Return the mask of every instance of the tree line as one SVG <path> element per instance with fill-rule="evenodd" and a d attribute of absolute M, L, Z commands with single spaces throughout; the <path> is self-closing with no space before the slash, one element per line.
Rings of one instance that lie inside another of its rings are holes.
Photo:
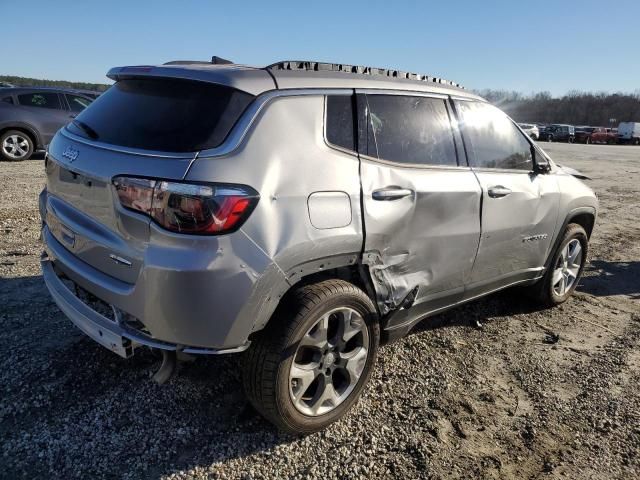
<path fill-rule="evenodd" d="M 617 126 L 619 122 L 631 121 L 640 122 L 640 90 L 633 93 L 593 93 L 572 91 L 561 97 L 554 97 L 548 92 L 541 92 L 529 95 L 525 95 L 514 91 L 490 90 L 482 90 L 475 92 L 500 108 L 518 122 L 529 123 L 564 123 L 574 125 L 609 126 Z"/>
<path fill-rule="evenodd" d="M 87 90 L 102 92 L 108 89 L 109 85 L 105 84 L 56 80 L 40 79 L 7 75 L 0 75 L 0 82 L 5 82 L 19 87 L 22 86 L 50 87 L 68 88 L 72 89 Z"/>
<path fill-rule="evenodd" d="M 640 122 L 640 90 L 633 93 L 593 93 L 572 91 L 561 97 L 554 97 L 548 92 L 543 92 L 527 95 L 514 91 L 484 89 L 475 92 L 503 110 L 518 122 L 543 123 L 565 123 L 575 125 L 607 126 L 625 121 L 631 121 Z M 6 82 L 18 86 L 36 86 L 70 88 L 102 92 L 109 88 L 108 84 L 41 79 L 7 75 L 0 75 L 0 82 Z M 614 122 L 609 121 L 614 118 Z"/>

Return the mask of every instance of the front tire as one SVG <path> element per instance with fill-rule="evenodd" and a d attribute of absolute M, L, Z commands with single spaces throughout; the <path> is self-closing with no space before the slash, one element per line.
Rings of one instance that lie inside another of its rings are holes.
<path fill-rule="evenodd" d="M 0 158 L 5 161 L 21 161 L 29 159 L 33 153 L 34 149 L 34 145 L 33 142 L 29 136 L 22 132 L 17 130 L 9 130 L 0 135 Z"/>
<path fill-rule="evenodd" d="M 272 319 L 245 354 L 243 364 L 243 383 L 247 397 L 256 410 L 281 430 L 296 434 L 308 434 L 322 429 L 341 418 L 356 402 L 369 378 L 376 359 L 380 336 L 380 331 L 374 304 L 362 290 L 345 281 L 332 279 L 301 287 L 290 295 L 277 310 Z"/>
<path fill-rule="evenodd" d="M 549 307 L 555 306 L 565 302 L 574 292 L 581 277 L 588 253 L 588 237 L 583 227 L 577 224 L 569 224 L 566 229 L 562 240 L 552 259 L 544 276 L 537 284 L 531 287 L 534 298 L 544 306 Z"/>

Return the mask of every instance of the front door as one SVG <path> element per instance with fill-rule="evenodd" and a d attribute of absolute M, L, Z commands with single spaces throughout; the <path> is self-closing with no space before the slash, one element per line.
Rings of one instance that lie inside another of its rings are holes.
<path fill-rule="evenodd" d="M 479 214 L 481 193 L 477 179 L 465 162 L 457 130 L 452 129 L 446 96 L 360 92 L 358 96 L 360 158 L 365 230 L 364 262 L 368 264 L 374 281 L 379 305 L 383 313 L 402 306 L 423 304 L 423 309 L 446 298 L 448 303 L 453 303 L 456 296 L 462 297 L 465 282 L 469 279 L 478 245 L 480 230 Z"/>
<path fill-rule="evenodd" d="M 532 145 L 529 140 L 504 113 L 489 104 L 471 101 L 457 101 L 456 105 L 470 164 L 477 177 L 482 189 L 482 232 L 479 248 L 467 290 L 468 296 L 477 293 L 535 277 L 541 274 L 553 238 L 558 214 L 559 190 L 556 179 L 552 176 L 534 172 Z"/>

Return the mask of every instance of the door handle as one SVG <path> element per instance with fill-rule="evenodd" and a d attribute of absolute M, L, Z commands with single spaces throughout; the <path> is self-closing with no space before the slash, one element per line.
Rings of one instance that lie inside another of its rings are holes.
<path fill-rule="evenodd" d="M 413 194 L 413 190 L 397 187 L 389 187 L 380 189 L 373 191 L 372 196 L 373 199 L 379 201 L 386 201 L 397 200 L 409 196 Z"/>
<path fill-rule="evenodd" d="M 498 186 L 493 186 L 488 189 L 488 195 L 492 198 L 499 198 L 504 197 L 508 195 L 512 192 L 510 189 L 500 185 L 496 185 Z"/>

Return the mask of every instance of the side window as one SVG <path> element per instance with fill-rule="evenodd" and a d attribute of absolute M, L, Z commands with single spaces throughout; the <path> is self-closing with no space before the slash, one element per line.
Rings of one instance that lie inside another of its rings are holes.
<path fill-rule="evenodd" d="M 459 101 L 456 105 L 461 115 L 464 135 L 470 145 L 471 153 L 470 163 L 472 167 L 483 168 L 516 169 L 529 171 L 533 170 L 533 164 L 531 150 L 531 145 L 524 135 L 520 132 L 506 115 L 498 109 L 488 104 L 477 102 Z"/>
<path fill-rule="evenodd" d="M 92 101 L 87 98 L 69 94 L 65 94 L 67 100 L 69 104 L 70 108 L 72 112 L 76 112 L 78 113 L 85 109 Z"/>
<path fill-rule="evenodd" d="M 444 99 L 415 96 L 367 94 L 369 117 L 367 140 L 367 151 L 370 156 L 376 156 L 381 159 L 400 163 L 424 165 L 440 165 L 457 166 L 457 158 L 450 119 Z"/>
<path fill-rule="evenodd" d="M 352 95 L 331 95 L 327 96 L 326 109 L 327 107 L 326 117 L 326 137 L 328 142 L 334 145 L 354 151 L 356 150 L 354 129 Z"/>
<path fill-rule="evenodd" d="M 58 94 L 53 92 L 37 92 L 34 93 L 18 95 L 18 101 L 20 105 L 43 108 L 54 109 L 62 109 Z"/>

